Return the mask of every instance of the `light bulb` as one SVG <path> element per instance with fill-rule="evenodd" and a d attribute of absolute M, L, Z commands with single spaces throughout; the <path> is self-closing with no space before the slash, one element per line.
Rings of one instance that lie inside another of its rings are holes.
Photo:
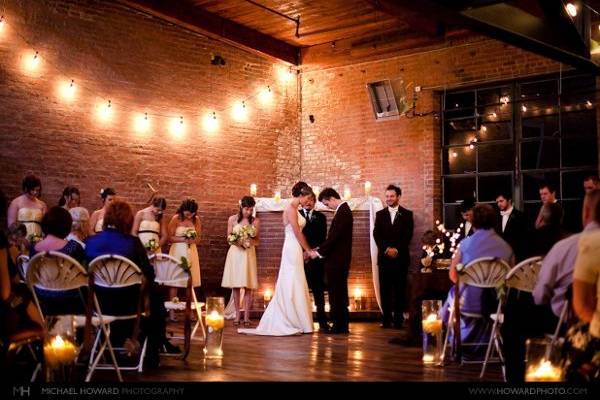
<path fill-rule="evenodd" d="M 524 103 L 521 107 L 522 112 L 526 112 L 527 110 L 527 108 L 525 104 Z"/>
<path fill-rule="evenodd" d="M 493 117 L 491 118 L 497 118 L 497 116 L 496 112 L 492 112 L 491 116 Z"/>
<path fill-rule="evenodd" d="M 150 121 L 148 117 L 148 113 L 140 113 L 135 116 L 134 121 L 134 130 L 139 133 L 145 133 L 149 131 L 150 127 Z"/>
<path fill-rule="evenodd" d="M 181 116 L 177 118 L 172 118 L 169 125 L 169 133 L 177 138 L 179 138 L 183 136 L 185 132 L 185 126 L 183 116 Z"/>
<path fill-rule="evenodd" d="M 568 14 L 572 17 L 576 17 L 577 15 L 577 6 L 574 4 L 570 2 L 565 6 L 565 7 Z"/>
<path fill-rule="evenodd" d="M 293 75 L 293 71 L 291 66 L 287 68 L 284 66 L 282 66 L 278 68 L 278 77 L 281 83 L 283 84 L 287 84 L 292 81 Z"/>
<path fill-rule="evenodd" d="M 5 29 L 6 22 L 5 21 L 4 16 L 0 16 L 0 34 L 2 34 L 2 33 Z"/>
<path fill-rule="evenodd" d="M 41 59 L 38 51 L 34 51 L 36 52 L 30 52 L 25 55 L 23 62 L 23 67 L 27 73 L 32 73 L 39 69 L 40 63 L 41 63 Z"/>
<path fill-rule="evenodd" d="M 586 106 L 591 107 L 592 107 L 593 103 L 589 100 L 586 101 Z"/>
<path fill-rule="evenodd" d="M 481 125 L 481 129 L 484 133 L 485 132 L 487 131 L 487 127 L 485 125 Z"/>
<path fill-rule="evenodd" d="M 267 88 L 263 90 L 259 93 L 259 100 L 263 105 L 267 105 L 271 104 L 273 98 L 273 94 L 271 89 L 268 85 Z"/>
<path fill-rule="evenodd" d="M 452 157 L 456 158 L 458 156 L 457 152 L 452 152 Z"/>
<path fill-rule="evenodd" d="M 66 101 L 73 101 L 75 97 L 76 91 L 76 87 L 73 79 L 69 81 L 63 81 L 59 83 L 59 88 L 58 88 L 60 96 Z"/>
<path fill-rule="evenodd" d="M 203 122 L 203 126 L 206 131 L 210 133 L 212 133 L 216 132 L 219 128 L 219 122 L 217 119 L 216 112 L 211 112 L 204 117 Z"/>
<path fill-rule="evenodd" d="M 510 100 L 510 97 L 506 95 L 501 97 L 500 98 L 500 103 L 504 105 L 508 104 Z"/>
<path fill-rule="evenodd" d="M 235 103 L 232 109 L 232 117 L 235 121 L 239 122 L 243 122 L 247 121 L 248 117 L 248 110 L 244 100 L 241 102 Z"/>
<path fill-rule="evenodd" d="M 112 105 L 111 100 L 106 101 L 108 102 L 102 104 L 98 106 L 97 113 L 96 115 L 100 122 L 105 123 L 109 122 L 112 118 L 114 110 L 113 109 Z"/>

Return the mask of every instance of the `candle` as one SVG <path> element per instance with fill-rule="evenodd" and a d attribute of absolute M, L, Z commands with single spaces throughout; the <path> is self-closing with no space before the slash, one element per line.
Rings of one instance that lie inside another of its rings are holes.
<path fill-rule="evenodd" d="M 274 195 L 274 200 L 277 202 L 281 201 L 281 191 L 277 190 Z"/>
<path fill-rule="evenodd" d="M 218 311 L 214 310 L 207 314 L 206 317 L 206 325 L 216 331 L 224 328 L 224 316 L 219 314 Z"/>
<path fill-rule="evenodd" d="M 434 355 L 430 354 L 424 354 L 422 359 L 424 363 L 433 363 L 434 361 Z"/>
<path fill-rule="evenodd" d="M 368 198 L 370 196 L 371 190 L 371 186 L 372 186 L 370 181 L 366 181 L 364 186 L 365 190 L 365 194 Z"/>
<path fill-rule="evenodd" d="M 433 313 L 427 316 L 427 318 L 422 320 L 422 328 L 423 332 L 430 334 L 437 334 L 441 332 L 442 328 L 442 320 L 438 318 L 437 314 Z"/>
<path fill-rule="evenodd" d="M 349 187 L 345 187 L 344 190 L 344 200 L 350 200 L 351 198 L 351 192 Z"/>
<path fill-rule="evenodd" d="M 73 363 L 77 355 L 77 348 L 71 341 L 65 340 L 59 335 L 52 338 L 50 342 L 44 345 L 44 354 L 47 364 L 51 366 L 62 365 Z"/>
<path fill-rule="evenodd" d="M 266 289 L 264 293 L 264 294 L 263 298 L 265 302 L 267 302 L 271 300 L 272 296 L 272 290 L 270 289 Z"/>
<path fill-rule="evenodd" d="M 320 191 L 320 190 L 319 186 L 313 186 L 313 191 L 315 195 L 316 199 L 318 199 Z"/>
<path fill-rule="evenodd" d="M 257 185 L 253 183 L 253 184 L 250 185 L 250 195 L 252 196 L 256 196 L 257 194 Z"/>
<path fill-rule="evenodd" d="M 561 381 L 562 375 L 562 369 L 558 367 L 553 365 L 549 360 L 542 359 L 539 364 L 528 367 L 526 375 L 525 381 L 529 382 L 542 381 L 553 381 L 551 382 Z"/>

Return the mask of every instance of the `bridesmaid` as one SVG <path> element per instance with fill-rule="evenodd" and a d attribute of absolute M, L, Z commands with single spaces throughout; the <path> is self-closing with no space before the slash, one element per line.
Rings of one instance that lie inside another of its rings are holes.
<path fill-rule="evenodd" d="M 109 187 L 101 189 L 100 194 L 103 203 L 103 207 L 93 212 L 90 218 L 89 225 L 89 235 L 91 236 L 103 230 L 103 225 L 104 215 L 110 203 L 114 200 L 116 196 L 116 191 L 112 188 Z"/>
<path fill-rule="evenodd" d="M 233 292 L 234 303 L 235 307 L 235 316 L 234 325 L 239 325 L 240 321 L 240 294 L 241 288 L 244 288 L 244 326 L 250 326 L 250 316 L 252 296 L 252 291 L 258 288 L 256 255 L 255 248 L 258 243 L 259 220 L 253 216 L 255 204 L 254 198 L 249 196 L 244 196 L 241 200 L 238 214 L 230 217 L 228 221 L 227 238 L 233 233 L 238 233 L 245 227 L 250 227 L 254 229 L 254 237 L 247 239 L 246 243 L 241 242 L 231 243 L 227 254 L 222 281 L 222 287 L 231 288 Z"/>
<path fill-rule="evenodd" d="M 151 205 L 137 212 L 135 216 L 131 234 L 138 237 L 148 252 L 159 252 L 162 247 L 166 242 L 168 238 L 167 226 L 163 219 L 163 214 L 167 206 L 167 203 L 164 197 L 155 197 L 152 201 Z M 149 243 L 154 239 L 154 247 Z"/>
<path fill-rule="evenodd" d="M 73 186 L 68 186 L 64 188 L 61 198 L 59 199 L 58 206 L 62 207 L 68 210 L 72 208 L 79 207 L 80 205 L 80 192 L 78 188 Z"/>
<path fill-rule="evenodd" d="M 42 187 L 40 179 L 33 175 L 27 175 L 22 182 L 22 186 L 23 194 L 13 200 L 9 206 L 7 216 L 7 225 L 10 226 L 16 222 L 24 224 L 27 231 L 27 237 L 30 243 L 38 241 L 42 236 L 41 222 L 43 216 L 47 210 L 47 205 L 40 199 Z"/>

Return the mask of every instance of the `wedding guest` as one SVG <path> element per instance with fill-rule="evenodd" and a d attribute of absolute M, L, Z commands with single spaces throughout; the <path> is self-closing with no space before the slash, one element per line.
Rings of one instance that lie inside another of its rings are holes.
<path fill-rule="evenodd" d="M 109 254 L 120 255 L 130 260 L 140 268 L 150 287 L 149 296 L 150 315 L 142 326 L 142 333 L 148 337 L 146 362 L 151 366 L 159 366 L 159 349 L 166 347 L 167 352 L 178 352 L 177 348 L 169 343 L 166 338 L 166 325 L 165 320 L 166 312 L 159 288 L 154 282 L 154 270 L 149 261 L 146 251 L 138 238 L 130 234 L 133 224 L 134 216 L 130 205 L 123 201 L 115 200 L 108 205 L 105 212 L 102 231 L 88 239 L 86 243 L 85 256 L 88 263 L 99 256 Z M 122 296 L 117 296 L 111 299 L 104 299 L 105 304 L 109 307 L 121 308 L 125 304 L 133 305 L 134 308 L 137 303 L 137 298 L 127 298 L 129 292 L 125 291 Z M 114 333 L 118 329 L 113 329 Z"/>
<path fill-rule="evenodd" d="M 31 245 L 41 239 L 42 230 L 41 227 L 41 220 L 47 209 L 46 204 L 38 198 L 41 196 L 42 187 L 40 179 L 33 175 L 27 175 L 22 182 L 22 186 L 23 194 L 13 200 L 9 205 L 7 217 L 7 224 L 10 225 L 17 222 L 24 224 L 27 230 L 27 237 Z"/>
<path fill-rule="evenodd" d="M 474 233 L 462 241 L 460 248 L 456 251 L 451 263 L 449 275 L 452 282 L 456 283 L 458 274 L 457 269 L 458 264 L 468 265 L 471 261 L 483 257 L 495 257 L 503 260 L 514 266 L 514 257 L 512 249 L 494 230 L 496 223 L 496 213 L 492 206 L 485 204 L 479 204 L 473 208 L 473 225 Z M 496 310 L 497 304 L 495 288 L 481 288 L 466 284 L 460 284 L 460 312 L 461 340 L 465 343 L 488 343 L 490 329 L 488 315 Z M 444 323 L 448 325 L 449 313 L 449 308 L 454 306 L 455 287 L 451 287 L 442 311 Z M 464 350 L 465 357 L 476 357 L 483 356 L 486 346 L 469 346 L 470 351 Z M 471 317 L 474 313 L 477 317 Z"/>
<path fill-rule="evenodd" d="M 200 235 L 201 225 L 200 220 L 197 214 L 198 210 L 198 205 L 194 199 L 187 199 L 182 202 L 176 213 L 171 219 L 168 226 L 168 236 L 171 243 L 169 254 L 178 260 L 185 259 L 189 266 L 192 278 L 192 283 L 193 287 L 197 287 L 201 286 L 201 281 L 200 266 L 197 246 L 200 242 Z M 176 296 L 176 289 L 171 289 L 171 296 Z M 172 320 L 176 320 L 173 311 L 170 316 Z"/>
<path fill-rule="evenodd" d="M 404 320 L 403 315 L 405 308 L 407 278 L 410 265 L 410 256 L 409 247 L 413 234 L 414 224 L 412 211 L 400 206 L 402 191 L 398 186 L 390 185 L 386 188 L 385 195 L 387 207 L 376 213 L 373 236 L 378 248 L 378 257 L 379 277 L 382 311 L 382 327 L 387 328 L 393 324 L 395 328 L 401 328 Z"/>
<path fill-rule="evenodd" d="M 325 299 L 324 295 L 325 289 L 325 279 L 324 260 L 319 258 L 305 260 L 304 271 L 309 289 L 312 291 L 316 308 L 316 314 L 319 325 L 321 331 L 325 332 L 329 330 L 329 327 L 325 310 Z M 299 211 L 301 215 L 305 218 L 306 223 L 302 231 L 310 247 L 315 248 L 320 247 L 326 239 L 327 233 L 327 221 L 324 214 L 314 209 L 316 201 L 316 195 L 312 192 L 307 198 L 305 203 Z"/>
<path fill-rule="evenodd" d="M 537 229 L 541 227 L 544 223 L 544 216 L 542 215 L 544 211 L 544 207 L 548 204 L 556 204 L 553 208 L 559 218 L 559 224 L 561 224 L 563 215 L 562 208 L 558 202 L 556 198 L 556 190 L 554 186 L 548 183 L 542 183 L 539 187 L 540 200 L 542 201 L 542 205 L 539 212 L 535 222 L 535 228 Z"/>
<path fill-rule="evenodd" d="M 18 223 L 14 223 L 8 227 L 6 234 L 8 245 L 7 249 L 9 257 L 8 260 L 8 265 L 11 279 L 16 283 L 25 278 L 20 276 L 20 273 L 17 268 L 18 262 L 18 257 L 21 255 L 29 255 L 29 243 L 27 240 L 27 231 L 25 225 Z"/>
<path fill-rule="evenodd" d="M 517 263 L 526 258 L 526 253 L 527 223 L 524 214 L 513 206 L 512 195 L 509 191 L 497 194 L 496 201 L 499 211 L 497 218 L 496 232 L 511 246 L 515 255 L 515 259 Z"/>
<path fill-rule="evenodd" d="M 163 214 L 167 206 L 167 203 L 164 197 L 154 197 L 151 202 L 150 206 L 138 211 L 135 216 L 131 234 L 139 237 L 146 250 L 152 252 L 160 252 L 161 247 L 168 241 L 167 223 L 163 220 Z"/>
<path fill-rule="evenodd" d="M 259 219 L 253 216 L 255 204 L 254 197 L 245 196 L 241 199 L 238 214 L 230 216 L 228 221 L 227 235 L 229 239 L 233 233 L 238 240 L 233 241 L 228 239 L 230 246 L 226 258 L 221 287 L 232 288 L 235 307 L 235 313 L 234 326 L 240 325 L 240 301 L 241 289 L 244 288 L 244 326 L 249 327 L 252 298 L 252 291 L 258 289 L 256 254 L 255 247 L 258 243 L 259 227 Z M 245 230 L 248 234 L 244 235 Z"/>
<path fill-rule="evenodd" d="M 55 206 L 49 209 L 42 219 L 42 230 L 44 234 L 44 238 L 33 246 L 31 250 L 30 257 L 40 252 L 47 251 L 57 251 L 63 253 L 72 257 L 79 262 L 84 261 L 84 254 L 82 246 L 76 240 L 67 240 L 65 239 L 70 233 L 72 225 L 72 218 L 70 212 L 61 207 Z"/>
<path fill-rule="evenodd" d="M 474 198 L 469 198 L 462 201 L 460 205 L 460 209 L 461 215 L 463 222 L 459 228 L 460 230 L 460 235 L 457 241 L 458 244 L 460 242 L 465 238 L 470 236 L 474 234 L 474 230 L 472 225 L 473 221 L 473 209 L 476 204 Z"/>
<path fill-rule="evenodd" d="M 71 231 L 65 240 L 72 240 L 77 241 L 85 250 L 85 241 L 89 235 L 89 221 L 90 217 L 87 209 L 83 207 L 74 207 L 69 209 L 72 219 L 72 224 Z"/>
<path fill-rule="evenodd" d="M 100 194 L 102 201 L 103 206 L 99 209 L 94 211 L 91 216 L 90 220 L 89 229 L 89 235 L 92 236 L 102 231 L 103 227 L 103 221 L 105 213 L 108 207 L 116 198 L 116 191 L 112 188 L 109 187 L 101 189 Z"/>
<path fill-rule="evenodd" d="M 554 244 L 564 237 L 561 226 L 562 210 L 558 203 L 547 202 L 547 203 L 543 205 L 540 211 L 536 228 L 533 230 L 531 240 L 529 246 L 528 256 L 543 256 L 548 253 Z"/>
<path fill-rule="evenodd" d="M 78 188 L 73 186 L 68 186 L 64 188 L 61 198 L 59 199 L 58 206 L 62 207 L 68 210 L 72 208 L 80 206 L 80 193 Z"/>
<path fill-rule="evenodd" d="M 587 193 L 591 191 L 596 189 L 600 189 L 600 178 L 596 175 L 588 175 L 584 180 L 583 184 L 585 193 Z"/>

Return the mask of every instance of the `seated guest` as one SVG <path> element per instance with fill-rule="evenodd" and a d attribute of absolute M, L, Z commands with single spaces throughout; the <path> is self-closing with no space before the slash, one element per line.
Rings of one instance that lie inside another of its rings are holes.
<path fill-rule="evenodd" d="M 42 217 L 42 230 L 45 235 L 44 239 L 35 244 L 31 249 L 30 258 L 39 252 L 48 251 L 58 251 L 70 256 L 80 262 L 84 261 L 84 255 L 82 246 L 75 240 L 68 240 L 64 239 L 70 234 L 72 223 L 72 218 L 70 212 L 60 206 L 54 206 Z"/>
<path fill-rule="evenodd" d="M 554 244 L 564 237 L 561 228 L 562 209 L 558 203 L 548 202 L 542 206 L 536 225 L 536 227 L 532 233 L 532 238 L 530 245 L 528 257 L 539 256 L 543 256 L 548 253 Z"/>
<path fill-rule="evenodd" d="M 74 207 L 69 209 L 72 219 L 72 224 L 71 231 L 65 240 L 73 240 L 77 242 L 85 249 L 85 241 L 89 234 L 89 220 L 90 218 L 88 210 L 82 207 Z"/>
<path fill-rule="evenodd" d="M 86 243 L 85 256 L 88 263 L 99 256 L 109 254 L 120 255 L 130 260 L 140 268 L 150 286 L 149 298 L 150 308 L 150 314 L 148 320 L 143 323 L 142 330 L 148 337 L 148 343 L 146 361 L 149 366 L 159 366 L 159 350 L 164 346 L 168 352 L 178 352 L 177 348 L 166 341 L 166 327 L 165 323 L 166 311 L 158 288 L 154 283 L 154 269 L 150 263 L 145 249 L 139 239 L 131 234 L 134 217 L 132 210 L 129 204 L 123 201 L 115 200 L 109 204 L 103 217 L 103 226 L 101 231 L 88 239 Z M 122 299 L 115 299 L 113 304 L 124 304 Z M 133 304 L 137 304 L 134 299 L 125 300 Z"/>
<path fill-rule="evenodd" d="M 584 383 L 592 381 L 600 382 L 600 262 L 600 231 L 584 233 L 579 240 L 579 247 L 573 274 L 573 307 L 577 316 L 581 322 L 570 330 L 567 336 L 569 352 L 569 362 L 567 370 L 567 380 Z M 594 209 L 594 219 L 596 223 L 600 223 L 600 201 Z M 592 192 L 598 192 L 597 188 Z"/>
<path fill-rule="evenodd" d="M 588 175 L 584 180 L 583 184 L 585 193 L 591 192 L 591 191 L 596 189 L 600 189 L 600 178 L 596 175 Z"/>
<path fill-rule="evenodd" d="M 473 208 L 473 235 L 464 239 L 453 257 L 450 269 L 450 280 L 456 283 L 458 274 L 457 269 L 458 264 L 468 265 L 473 260 L 483 257 L 493 257 L 501 259 L 507 262 L 511 265 L 515 263 L 512 249 L 494 230 L 496 223 L 496 213 L 492 206 L 485 204 L 479 204 Z M 484 289 L 464 284 L 460 285 L 461 338 L 464 343 L 487 343 L 489 339 L 489 320 L 486 316 L 495 311 L 497 304 L 495 288 Z M 443 319 L 448 325 L 449 313 L 449 308 L 454 306 L 455 287 L 452 287 L 442 310 Z M 474 357 L 483 356 L 486 346 L 470 346 L 469 353 L 465 347 L 464 355 Z M 465 314 L 478 315 L 469 317 Z"/>
<path fill-rule="evenodd" d="M 509 191 L 498 194 L 496 198 L 496 203 L 499 209 L 499 216 L 497 216 L 496 232 L 511 246 L 515 255 L 515 260 L 517 263 L 525 259 L 525 242 L 527 235 L 527 225 L 525 217 L 523 213 L 513 207 L 512 195 Z"/>

